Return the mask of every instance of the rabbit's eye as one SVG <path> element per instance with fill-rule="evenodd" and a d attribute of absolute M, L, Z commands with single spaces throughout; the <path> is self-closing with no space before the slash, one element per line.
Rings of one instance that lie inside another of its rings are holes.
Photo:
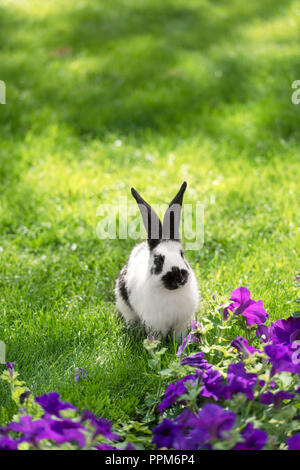
<path fill-rule="evenodd" d="M 163 269 L 163 267 L 165 256 L 158 254 L 160 255 L 154 255 L 154 263 L 152 267 L 151 268 L 151 274 L 156 274 L 156 275 L 161 273 Z"/>

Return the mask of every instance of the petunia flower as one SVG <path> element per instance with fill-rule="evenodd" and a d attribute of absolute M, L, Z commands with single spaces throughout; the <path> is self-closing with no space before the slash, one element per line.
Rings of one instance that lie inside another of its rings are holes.
<path fill-rule="evenodd" d="M 208 361 L 204 359 L 204 355 L 203 352 L 199 352 L 190 356 L 184 357 L 181 362 L 181 365 L 187 365 L 201 369 L 207 370 L 213 367 L 212 366 L 212 365 L 207 362 Z"/>
<path fill-rule="evenodd" d="M 267 441 L 268 437 L 267 433 L 259 429 L 255 429 L 252 424 L 248 423 L 244 429 L 242 430 L 241 434 L 244 440 L 243 442 L 238 442 L 235 446 L 233 450 L 262 450 L 265 445 Z"/>
<path fill-rule="evenodd" d="M 264 325 L 260 325 L 257 329 L 256 334 L 262 341 L 266 342 L 270 342 L 282 344 L 287 346 L 287 345 L 291 344 L 298 339 L 300 339 L 300 318 L 290 317 L 286 319 L 278 319 L 275 323 L 271 323 L 270 328 Z"/>
<path fill-rule="evenodd" d="M 196 427 L 190 429 L 187 434 L 179 433 L 175 438 L 173 444 L 173 448 L 177 450 L 198 450 L 202 449 L 205 443 L 209 441 L 210 437 L 207 431 L 200 427 Z"/>
<path fill-rule="evenodd" d="M 265 393 L 260 395 L 260 402 L 263 404 L 274 404 L 274 409 L 279 409 L 282 402 L 284 400 L 292 399 L 294 396 L 294 394 L 286 391 L 280 390 L 282 391 L 276 392 L 278 393 L 273 393 L 269 391 Z"/>
<path fill-rule="evenodd" d="M 159 425 L 152 429 L 153 438 L 153 442 L 156 446 L 157 450 L 164 447 L 171 448 L 175 439 L 181 431 L 180 430 L 180 426 L 175 424 L 170 420 L 165 417 Z"/>
<path fill-rule="evenodd" d="M 209 436 L 209 440 L 214 440 L 222 438 L 224 434 L 224 432 L 230 430 L 234 425 L 236 417 L 234 413 L 229 410 L 225 410 L 221 407 L 217 405 L 213 404 L 206 404 L 200 411 L 197 416 L 198 416 L 198 422 L 197 427 L 201 428 L 207 432 Z"/>
<path fill-rule="evenodd" d="M 272 376 L 279 372 L 289 372 L 297 374 L 300 374 L 300 364 L 295 363 L 293 360 L 293 354 L 294 352 L 291 346 L 286 346 L 282 344 L 278 343 L 272 343 L 267 345 L 266 345 L 264 349 L 267 355 L 272 366 L 271 372 L 271 376 Z"/>
<path fill-rule="evenodd" d="M 182 354 L 187 344 L 188 339 L 187 338 L 187 337 L 183 339 L 182 343 L 178 348 L 177 353 L 176 353 L 179 358 Z"/>
<path fill-rule="evenodd" d="M 36 444 L 41 440 L 45 438 L 44 432 L 48 427 L 48 422 L 42 419 L 33 421 L 31 416 L 20 416 L 20 422 L 11 422 L 7 427 L 8 430 L 22 434 L 20 438 L 19 437 L 19 442 L 27 442 L 31 443 L 35 447 L 39 446 Z"/>
<path fill-rule="evenodd" d="M 83 448 L 85 445 L 85 437 L 82 431 L 88 431 L 81 423 L 72 421 L 71 419 L 63 419 L 61 420 L 52 420 L 48 422 L 48 426 L 42 434 L 43 438 L 52 440 L 57 443 L 61 444 L 67 442 L 77 442 L 79 446 Z"/>
<path fill-rule="evenodd" d="M 186 376 L 182 379 L 178 380 L 175 384 L 171 383 L 168 386 L 165 391 L 164 397 L 160 404 L 157 406 L 158 410 L 162 413 L 163 411 L 171 406 L 171 404 L 175 403 L 180 396 L 187 392 L 187 389 L 184 383 L 188 381 L 194 384 L 198 378 L 201 371 L 196 369 L 196 374 Z"/>
<path fill-rule="evenodd" d="M 35 398 L 35 400 L 43 409 L 46 413 L 60 417 L 60 411 L 62 410 L 69 409 L 77 410 L 78 409 L 71 404 L 67 402 L 62 402 L 58 393 L 54 392 L 49 392 L 51 393 L 45 394 L 43 395 Z"/>
<path fill-rule="evenodd" d="M 239 336 L 230 342 L 231 346 L 238 350 L 238 351 L 242 357 L 242 358 L 246 358 L 252 355 L 256 352 L 262 353 L 259 349 L 255 349 L 254 347 L 249 345 L 247 339 L 246 339 L 241 336 Z"/>
<path fill-rule="evenodd" d="M 59 444 L 73 441 L 77 442 L 79 446 L 84 447 L 85 445 L 85 438 L 82 432 L 83 430 L 88 431 L 82 425 L 69 419 L 57 420 L 53 420 L 50 415 L 46 415 L 45 418 L 33 421 L 31 416 L 20 416 L 20 422 L 13 422 L 8 425 L 10 431 L 12 431 L 22 434 L 18 442 L 28 442 L 37 448 L 40 441 L 44 439 L 49 439 Z"/>
<path fill-rule="evenodd" d="M 111 440 L 118 440 L 121 438 L 116 434 L 111 431 L 112 426 L 111 422 L 104 418 L 98 417 L 88 410 L 84 410 L 81 415 L 81 421 L 83 422 L 87 420 L 90 422 L 94 429 L 94 434 L 93 439 L 97 437 L 99 435 L 101 435 Z"/>
<path fill-rule="evenodd" d="M 224 388 L 222 376 L 219 371 L 211 369 L 205 372 L 204 372 L 201 378 L 203 385 L 203 387 L 200 392 L 200 395 L 204 397 L 211 398 L 217 401 L 222 396 L 224 392 Z"/>
<path fill-rule="evenodd" d="M 272 331 L 272 327 L 269 327 L 265 325 L 262 324 L 258 326 L 256 330 L 256 336 L 263 342 L 270 342 L 272 339 L 273 334 Z"/>
<path fill-rule="evenodd" d="M 194 414 L 190 409 L 186 408 L 175 419 L 175 423 L 179 425 L 181 430 L 175 437 L 173 444 L 173 448 L 177 450 L 197 450 L 201 449 L 204 444 L 208 441 L 210 437 L 207 431 L 199 426 L 199 420 L 198 415 Z"/>
<path fill-rule="evenodd" d="M 223 312 L 224 318 L 226 320 L 229 314 L 229 311 L 234 312 L 235 315 L 241 315 L 245 317 L 248 325 L 252 325 L 255 324 L 259 325 L 265 322 L 268 317 L 268 315 L 264 309 L 262 300 L 255 301 L 250 298 L 250 291 L 245 287 L 241 287 L 232 291 L 230 299 L 232 302 L 229 306 L 225 308 Z"/>
<path fill-rule="evenodd" d="M 3 436 L 1 437 L 0 438 L 0 450 L 18 450 L 18 443 L 9 437 L 7 436 Z"/>
<path fill-rule="evenodd" d="M 293 343 L 295 340 L 300 339 L 300 318 L 292 317 L 287 318 L 289 319 L 281 319 L 276 321 L 271 327 L 272 331 L 272 341 L 275 342 L 286 345 Z"/>
<path fill-rule="evenodd" d="M 288 450 L 300 450 L 300 433 L 294 435 L 287 440 L 288 448 Z"/>
<path fill-rule="evenodd" d="M 168 442 L 168 447 L 172 446 L 174 449 L 183 450 L 199 450 L 205 448 L 211 448 L 210 441 L 212 441 L 223 438 L 225 432 L 231 430 L 234 425 L 236 417 L 234 413 L 229 410 L 225 410 L 217 405 L 211 404 L 207 404 L 195 415 L 190 411 L 185 410 L 175 420 L 179 427 L 174 430 L 172 429 L 173 433 L 171 443 Z"/>
<path fill-rule="evenodd" d="M 175 418 L 175 422 L 184 430 L 188 428 L 196 426 L 198 422 L 198 419 L 197 415 L 188 408 L 186 408 Z"/>
<path fill-rule="evenodd" d="M 126 447 L 125 450 L 137 450 L 135 446 L 130 442 L 129 442 Z"/>
<path fill-rule="evenodd" d="M 183 341 L 181 345 L 178 349 L 176 355 L 177 353 L 177 357 L 180 357 L 185 348 L 188 344 L 201 342 L 200 341 L 200 335 L 199 330 L 201 330 L 203 326 L 202 325 L 198 320 L 193 320 L 191 324 L 192 330 L 188 335 Z"/>
<path fill-rule="evenodd" d="M 104 443 L 102 443 L 97 445 L 94 447 L 98 450 L 116 450 L 116 447 L 109 445 L 111 444 Z"/>
<path fill-rule="evenodd" d="M 227 384 L 225 387 L 224 395 L 226 399 L 230 399 L 234 394 L 240 393 L 244 393 L 248 399 L 252 400 L 254 399 L 253 388 L 255 387 L 257 380 L 257 375 L 254 373 L 247 373 L 245 369 L 244 365 L 241 361 L 240 363 L 231 364 L 228 366 L 227 379 Z"/>

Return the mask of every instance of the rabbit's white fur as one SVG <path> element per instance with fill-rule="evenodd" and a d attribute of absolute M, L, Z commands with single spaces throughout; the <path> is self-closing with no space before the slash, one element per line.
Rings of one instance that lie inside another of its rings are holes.
<path fill-rule="evenodd" d="M 198 304 L 198 289 L 195 274 L 187 261 L 183 256 L 181 242 L 173 240 L 163 240 L 154 249 L 150 250 L 147 242 L 140 243 L 132 251 L 127 266 L 127 271 L 123 280 L 128 294 L 128 301 L 124 300 L 120 290 L 119 279 L 116 284 L 116 306 L 128 323 L 139 319 L 152 334 L 165 336 L 171 332 L 175 332 L 176 339 L 185 334 Z M 188 281 L 182 286 L 173 290 L 166 289 L 162 282 L 162 276 L 171 270 L 173 266 L 189 271 Z M 163 270 L 157 275 L 150 272 L 156 255 L 164 256 Z"/>

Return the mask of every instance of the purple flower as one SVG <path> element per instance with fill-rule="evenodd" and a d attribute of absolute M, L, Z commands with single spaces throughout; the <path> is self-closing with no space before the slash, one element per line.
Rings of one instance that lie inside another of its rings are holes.
<path fill-rule="evenodd" d="M 214 440 L 219 439 L 223 437 L 224 431 L 230 430 L 234 425 L 236 418 L 234 413 L 229 410 L 225 410 L 221 407 L 217 405 L 213 404 L 206 404 L 198 414 L 198 422 L 197 427 L 201 428 L 207 432 L 209 436 L 209 440 Z"/>
<path fill-rule="evenodd" d="M 173 448 L 180 450 L 198 450 L 202 448 L 210 448 L 209 441 L 219 439 L 224 437 L 224 432 L 232 429 L 235 422 L 235 414 L 230 411 L 225 410 L 217 405 L 211 404 L 207 404 L 195 415 L 191 412 L 186 412 L 186 410 L 177 417 L 176 421 L 181 428 L 174 437 L 173 442 Z"/>
<path fill-rule="evenodd" d="M 300 450 L 300 433 L 294 435 L 287 440 L 288 448 L 288 450 Z"/>
<path fill-rule="evenodd" d="M 46 413 L 60 417 L 60 410 L 69 409 L 78 410 L 73 405 L 67 402 L 62 402 L 58 393 L 54 392 L 49 392 L 51 393 L 45 394 L 43 395 L 35 398 L 35 400 L 43 409 Z"/>
<path fill-rule="evenodd" d="M 6 362 L 6 366 L 9 372 L 10 377 L 13 378 L 14 370 L 15 363 L 13 362 Z"/>
<path fill-rule="evenodd" d="M 96 436 L 101 435 L 111 440 L 119 440 L 120 438 L 119 436 L 111 431 L 111 427 L 112 427 L 111 423 L 107 419 L 98 417 L 88 410 L 83 410 L 81 420 L 84 421 L 89 420 L 95 431 L 94 434 L 93 438 L 98 437 Z"/>
<path fill-rule="evenodd" d="M 126 447 L 125 450 L 132 450 L 130 451 L 134 450 L 137 450 L 135 446 L 130 442 L 129 442 Z"/>
<path fill-rule="evenodd" d="M 292 317 L 287 318 L 289 319 L 282 319 L 278 320 L 269 327 L 261 325 L 257 328 L 256 335 L 266 342 L 271 342 L 286 345 L 292 344 L 296 340 L 300 338 L 300 318 Z"/>
<path fill-rule="evenodd" d="M 210 397 L 217 401 L 223 394 L 224 392 L 224 387 L 223 383 L 222 376 L 219 371 L 210 369 L 206 372 L 203 373 L 202 378 L 203 387 L 201 390 L 200 395 L 204 397 Z"/>
<path fill-rule="evenodd" d="M 37 442 L 45 438 L 44 432 L 48 426 L 47 422 L 43 420 L 39 420 L 33 421 L 31 416 L 20 416 L 20 422 L 11 422 L 7 427 L 8 431 L 12 431 L 23 434 L 22 435 L 19 440 L 21 442 L 25 441 L 30 443 L 37 448 Z"/>
<path fill-rule="evenodd" d="M 181 365 L 188 365 L 193 367 L 197 367 L 197 368 L 206 370 L 211 368 L 213 366 L 207 362 L 204 358 L 204 356 L 203 352 L 199 352 L 187 357 L 182 358 Z"/>
<path fill-rule="evenodd" d="M 42 435 L 44 438 L 52 440 L 60 444 L 67 442 L 77 442 L 80 447 L 85 447 L 85 437 L 82 431 L 88 431 L 81 423 L 75 422 L 69 419 L 63 419 L 61 420 L 53 420 L 48 422 L 49 426 L 47 427 Z"/>
<path fill-rule="evenodd" d="M 272 343 L 267 345 L 266 345 L 264 349 L 266 353 L 269 358 L 269 361 L 272 365 L 271 374 L 272 376 L 279 372 L 285 371 L 286 372 L 296 373 L 300 374 L 300 365 L 293 361 L 293 354 L 294 352 L 291 346 L 286 346 L 279 343 Z"/>
<path fill-rule="evenodd" d="M 156 444 L 156 448 L 159 449 L 163 447 L 170 448 L 172 447 L 174 440 L 180 432 L 180 427 L 172 422 L 171 420 L 165 418 L 161 423 L 152 430 L 153 436 L 153 440 L 152 442 Z"/>
<path fill-rule="evenodd" d="M 262 450 L 265 445 L 268 437 L 267 433 L 259 429 L 255 429 L 252 424 L 248 423 L 241 433 L 242 437 L 244 438 L 244 442 L 239 442 L 235 445 L 234 450 Z"/>
<path fill-rule="evenodd" d="M 116 447 L 114 447 L 106 443 L 102 443 L 94 447 L 98 450 L 116 450 Z"/>
<path fill-rule="evenodd" d="M 278 387 L 275 381 L 273 379 L 273 381 L 269 383 L 269 388 L 275 389 L 273 388 L 278 388 Z M 258 384 L 260 387 L 264 387 L 266 383 L 264 380 L 259 380 Z"/>
<path fill-rule="evenodd" d="M 256 336 L 263 342 L 270 342 L 272 339 L 272 327 L 269 327 L 265 325 L 259 325 L 256 330 Z"/>
<path fill-rule="evenodd" d="M 57 420 L 52 420 L 49 415 L 42 419 L 34 421 L 32 420 L 31 416 L 20 416 L 20 423 L 13 422 L 8 425 L 9 430 L 22 434 L 18 441 L 23 443 L 23 441 L 31 443 L 34 447 L 38 447 L 38 442 L 44 439 L 49 439 L 57 443 L 61 443 L 75 441 L 83 448 L 85 444 L 85 438 L 81 431 L 82 430 L 86 430 L 80 423 L 76 423 L 69 419 Z"/>
<path fill-rule="evenodd" d="M 153 441 L 158 448 L 166 447 L 181 450 L 196 450 L 209 446 L 208 441 L 215 440 L 224 437 L 224 432 L 232 429 L 235 422 L 235 414 L 229 410 L 225 410 L 218 405 L 210 404 L 206 404 L 196 415 L 186 408 L 175 420 L 175 422 L 168 419 L 164 419 L 161 424 L 152 430 L 153 434 Z"/>
<path fill-rule="evenodd" d="M 265 393 L 260 395 L 260 402 L 263 404 L 274 404 L 274 409 L 279 409 L 282 402 L 284 400 L 292 399 L 294 396 L 294 394 L 286 391 L 280 391 L 276 393 L 273 393 L 269 391 Z"/>
<path fill-rule="evenodd" d="M 182 395 L 187 391 L 185 386 L 183 382 L 181 380 L 174 383 L 176 384 L 170 383 L 168 386 L 165 392 L 164 398 L 158 406 L 158 408 L 161 413 L 166 409 L 170 407 L 172 403 L 175 403 L 178 397 Z"/>
<path fill-rule="evenodd" d="M 273 342 L 277 342 L 286 345 L 290 344 L 294 341 L 300 338 L 300 318 L 292 317 L 287 318 L 289 319 L 281 319 L 276 321 L 272 326 L 272 338 Z"/>
<path fill-rule="evenodd" d="M 3 436 L 1 437 L 0 438 L 0 450 L 18 450 L 18 446 L 17 442 L 7 436 Z"/>
<path fill-rule="evenodd" d="M 175 419 L 175 421 L 184 431 L 188 428 L 196 426 L 198 422 L 198 418 L 189 408 L 185 408 Z"/>
<path fill-rule="evenodd" d="M 209 439 L 209 435 L 206 430 L 200 427 L 197 427 L 190 429 L 188 433 L 184 434 L 179 432 L 177 436 L 174 439 L 173 444 L 173 448 L 177 450 L 200 450 L 203 446 Z"/>
<path fill-rule="evenodd" d="M 88 377 L 88 372 L 83 368 L 80 367 L 75 369 L 75 376 L 74 378 L 76 384 L 80 378 Z"/>
<path fill-rule="evenodd" d="M 238 351 L 243 358 L 247 358 L 248 357 L 256 352 L 262 353 L 261 352 L 261 351 L 249 345 L 247 339 L 245 339 L 241 336 L 239 336 L 232 341 L 230 342 L 231 346 L 238 350 Z"/>
<path fill-rule="evenodd" d="M 183 351 L 188 344 L 193 343 L 198 343 L 200 340 L 200 334 L 199 330 L 203 329 L 202 328 L 202 324 L 197 320 L 193 320 L 191 324 L 192 330 L 188 335 L 183 341 L 177 352 L 177 356 L 179 357 L 181 356 Z"/>
<path fill-rule="evenodd" d="M 173 443 L 173 448 L 179 450 L 199 450 L 205 442 L 209 440 L 209 435 L 205 429 L 199 427 L 199 420 L 198 416 L 193 413 L 190 409 L 187 408 L 182 411 L 182 413 L 176 417 L 175 421 L 180 427 L 181 431 L 176 436 Z"/>
<path fill-rule="evenodd" d="M 250 298 L 250 291 L 245 287 L 241 287 L 232 291 L 230 299 L 232 302 L 229 306 L 225 308 L 223 314 L 225 319 L 227 319 L 230 310 L 236 315 L 243 315 L 246 319 L 248 325 L 252 325 L 255 324 L 259 325 L 265 322 L 268 316 L 264 309 L 262 300 L 255 301 Z"/>
<path fill-rule="evenodd" d="M 181 345 L 179 347 L 176 354 L 177 354 L 178 357 L 180 357 L 187 344 L 187 338 L 184 338 Z"/>
<path fill-rule="evenodd" d="M 253 389 L 256 384 L 257 379 L 257 375 L 253 373 L 247 373 L 245 369 L 244 365 L 241 361 L 240 363 L 232 364 L 229 365 L 227 375 L 227 385 L 225 388 L 225 398 L 229 400 L 233 394 L 240 393 L 244 393 L 248 399 L 254 400 Z"/>
<path fill-rule="evenodd" d="M 179 380 L 174 384 L 170 383 L 167 388 L 163 399 L 157 407 L 161 413 L 166 409 L 171 406 L 171 404 L 176 402 L 177 398 L 187 392 L 186 385 L 185 387 L 185 382 L 188 381 L 194 384 L 198 377 L 201 371 L 196 371 L 196 375 L 189 375 Z"/>

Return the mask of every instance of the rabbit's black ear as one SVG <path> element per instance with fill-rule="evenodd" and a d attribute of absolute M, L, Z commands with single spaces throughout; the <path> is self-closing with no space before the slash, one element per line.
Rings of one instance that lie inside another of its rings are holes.
<path fill-rule="evenodd" d="M 187 182 L 184 182 L 181 187 L 179 191 L 171 202 L 165 214 L 163 221 L 162 235 L 163 239 L 180 240 L 180 235 L 179 231 L 181 211 L 183 196 L 187 186 Z"/>
<path fill-rule="evenodd" d="M 131 192 L 133 196 L 136 200 L 143 219 L 143 222 L 147 232 L 148 242 L 150 249 L 154 248 L 158 244 L 162 237 L 162 225 L 160 219 L 156 213 L 151 207 L 138 193 L 134 188 L 131 188 Z"/>

